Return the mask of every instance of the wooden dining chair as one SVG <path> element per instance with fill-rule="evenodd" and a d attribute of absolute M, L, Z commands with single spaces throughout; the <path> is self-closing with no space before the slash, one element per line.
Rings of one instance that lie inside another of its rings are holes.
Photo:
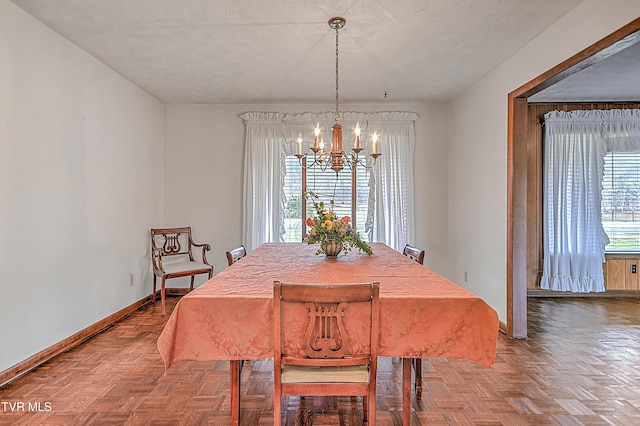
<path fill-rule="evenodd" d="M 424 264 L 425 251 L 416 247 L 406 244 L 403 250 L 403 254 L 408 257 L 420 264 Z"/>
<path fill-rule="evenodd" d="M 244 245 L 238 247 L 226 252 L 226 256 L 228 261 L 228 266 L 231 266 L 239 260 L 247 255 L 246 248 Z M 238 366 L 239 370 L 239 374 L 241 374 L 244 364 L 245 360 L 240 360 Z"/>
<path fill-rule="evenodd" d="M 226 256 L 228 261 L 228 266 L 230 266 L 239 260 L 247 255 L 246 249 L 244 245 L 242 245 L 238 247 L 226 252 Z"/>
<path fill-rule="evenodd" d="M 179 228 L 161 228 L 151 229 L 151 253 L 154 276 L 153 281 L 153 303 L 156 299 L 156 278 L 161 277 L 161 305 L 162 315 L 166 315 L 165 298 L 165 284 L 167 279 L 191 276 L 190 290 L 193 290 L 195 275 L 208 274 L 209 280 L 213 275 L 214 267 L 208 263 L 205 252 L 210 250 L 210 244 L 198 244 L 193 241 L 191 227 L 181 227 Z M 193 247 L 198 247 L 202 249 L 200 259 L 194 256 Z"/>
<path fill-rule="evenodd" d="M 282 283 L 275 280 L 273 289 L 274 353 L 274 426 L 281 426 L 281 396 L 363 396 L 363 416 L 370 426 L 375 426 L 376 396 L 376 380 L 379 330 L 379 282 L 331 285 Z"/>
<path fill-rule="evenodd" d="M 422 392 L 422 358 L 413 358 L 412 363 L 413 369 L 415 373 L 415 388 L 416 398 L 421 398 Z M 403 250 L 403 254 L 413 260 L 422 265 L 424 261 L 425 254 L 425 250 L 406 244 Z"/>

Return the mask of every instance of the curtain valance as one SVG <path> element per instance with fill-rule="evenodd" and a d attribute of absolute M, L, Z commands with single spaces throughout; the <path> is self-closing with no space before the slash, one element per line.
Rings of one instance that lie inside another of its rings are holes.
<path fill-rule="evenodd" d="M 614 109 L 612 110 L 586 110 L 564 111 L 552 111 L 547 113 L 544 118 L 545 126 L 551 126 L 564 131 L 583 131 L 587 130 L 599 138 L 604 145 L 604 149 L 608 152 L 640 151 L 640 109 Z"/>
<path fill-rule="evenodd" d="M 303 113 L 293 114 L 273 112 L 246 112 L 239 116 L 247 123 L 272 124 L 281 122 L 290 123 L 295 122 L 309 124 L 314 124 L 319 121 L 324 122 L 335 122 L 335 116 L 333 112 L 311 113 Z M 418 114 L 411 112 L 368 112 L 340 112 L 340 122 L 363 122 L 367 121 L 372 122 L 398 122 L 396 123 L 405 122 L 410 123 L 414 121 L 418 118 Z"/>

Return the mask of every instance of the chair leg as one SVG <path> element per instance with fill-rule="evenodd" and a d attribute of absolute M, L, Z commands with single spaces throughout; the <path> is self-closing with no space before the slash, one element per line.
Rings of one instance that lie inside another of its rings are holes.
<path fill-rule="evenodd" d="M 366 422 L 368 421 L 369 401 L 369 397 L 368 396 L 364 396 L 362 397 L 363 405 L 363 421 Z"/>
<path fill-rule="evenodd" d="M 402 396 L 403 426 L 409 426 L 411 417 L 411 358 L 402 358 L 403 364 Z"/>
<path fill-rule="evenodd" d="M 166 315 L 165 295 L 165 278 L 163 275 L 161 283 L 161 307 L 162 315 Z"/>
<path fill-rule="evenodd" d="M 281 397 L 278 393 L 278 395 L 274 394 L 274 426 L 281 426 L 282 419 L 281 418 Z"/>
<path fill-rule="evenodd" d="M 368 401 L 368 417 L 367 422 L 368 426 L 375 426 L 376 422 L 376 407 L 375 392 L 374 394 L 367 397 Z"/>
<path fill-rule="evenodd" d="M 154 305 L 156 302 L 156 296 L 157 298 L 156 291 L 156 281 L 157 277 L 154 272 L 153 281 L 153 286 L 152 301 Z"/>
<path fill-rule="evenodd" d="M 231 425 L 235 426 L 239 425 L 240 415 L 240 403 L 241 405 L 240 396 L 240 391 L 241 373 L 243 362 L 239 361 L 231 360 L 230 363 L 230 373 L 231 407 Z"/>
<path fill-rule="evenodd" d="M 416 398 L 421 398 L 422 392 L 422 358 L 413 358 L 413 364 L 415 376 L 415 388 Z"/>
<path fill-rule="evenodd" d="M 190 285 L 190 291 L 192 291 L 194 287 L 194 280 L 195 276 L 193 275 L 191 276 Z"/>
<path fill-rule="evenodd" d="M 274 426 L 281 426 L 282 420 L 281 406 L 282 388 L 282 380 L 281 373 L 280 360 L 278 357 L 278 350 L 275 350 L 274 358 L 273 379 L 273 392 L 274 422 Z M 305 401 L 301 400 L 301 404 Z"/>

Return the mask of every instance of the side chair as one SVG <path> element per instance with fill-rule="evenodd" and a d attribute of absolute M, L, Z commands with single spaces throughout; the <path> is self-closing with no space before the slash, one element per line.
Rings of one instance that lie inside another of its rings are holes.
<path fill-rule="evenodd" d="M 242 258 L 246 256 L 247 253 L 244 245 L 242 245 L 238 247 L 226 252 L 226 256 L 228 261 L 228 266 L 230 266 Z"/>
<path fill-rule="evenodd" d="M 194 275 L 208 274 L 209 280 L 213 275 L 214 267 L 207 262 L 206 251 L 210 250 L 210 244 L 198 244 L 193 241 L 191 227 L 181 227 L 179 228 L 163 228 L 151 229 L 151 253 L 154 276 L 153 281 L 153 303 L 156 299 L 156 278 L 161 277 L 161 295 L 162 315 L 166 315 L 165 298 L 165 283 L 167 279 L 191 276 L 190 291 L 194 289 Z M 202 262 L 196 261 L 193 252 L 194 247 L 202 248 L 201 255 Z"/>
<path fill-rule="evenodd" d="M 274 354 L 274 426 L 281 426 L 281 396 L 362 396 L 364 420 L 371 426 L 375 426 L 376 396 L 376 380 L 379 330 L 379 282 L 329 285 L 319 284 L 298 284 L 275 281 L 273 288 Z"/>
<path fill-rule="evenodd" d="M 228 266 L 231 266 L 239 260 L 247 255 L 246 249 L 244 245 L 238 247 L 226 252 L 226 256 L 228 261 Z M 244 366 L 245 360 L 240 360 L 239 364 L 240 374 Z"/>
<path fill-rule="evenodd" d="M 412 358 L 412 364 L 415 374 L 415 388 L 416 398 L 421 398 L 422 392 L 422 358 Z M 403 254 L 413 260 L 422 265 L 423 265 L 425 254 L 425 250 L 406 244 L 403 250 Z"/>
<path fill-rule="evenodd" d="M 420 264 L 422 265 L 424 263 L 425 251 L 416 247 L 406 244 L 403 250 L 403 254 L 408 257 Z"/>

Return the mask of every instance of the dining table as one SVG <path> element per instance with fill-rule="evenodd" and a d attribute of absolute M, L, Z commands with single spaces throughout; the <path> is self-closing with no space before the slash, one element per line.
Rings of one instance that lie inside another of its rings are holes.
<path fill-rule="evenodd" d="M 454 358 L 471 360 L 492 369 L 495 362 L 499 323 L 497 313 L 484 300 L 458 285 L 382 243 L 370 243 L 374 253 L 368 255 L 355 249 L 332 259 L 317 253 L 319 246 L 302 243 L 265 243 L 181 298 L 175 307 L 156 344 L 167 369 L 180 360 L 205 361 L 230 360 L 231 425 L 240 424 L 240 374 L 244 360 L 271 358 L 274 350 L 272 309 L 274 281 L 301 283 L 334 284 L 378 281 L 380 285 L 379 356 L 403 358 L 402 408 L 404 425 L 410 425 L 411 377 L 412 359 L 431 358 Z"/>

